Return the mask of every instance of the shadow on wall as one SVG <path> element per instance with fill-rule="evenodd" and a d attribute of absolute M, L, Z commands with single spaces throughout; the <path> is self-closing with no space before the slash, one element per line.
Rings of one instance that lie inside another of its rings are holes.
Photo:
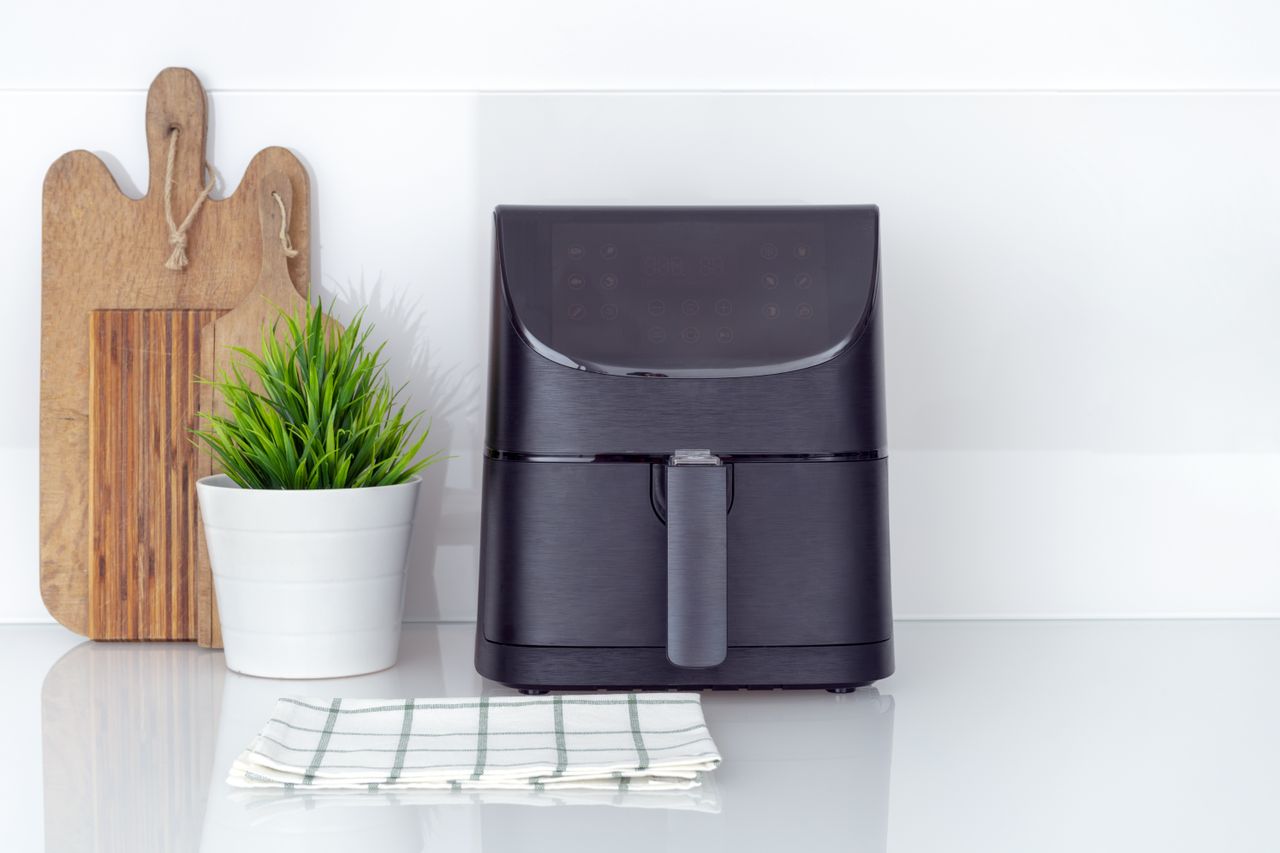
<path fill-rule="evenodd" d="M 337 319 L 348 323 L 362 307 L 372 331 L 370 341 L 385 344 L 384 354 L 391 383 L 402 388 L 401 397 L 411 411 L 422 410 L 429 432 L 422 449 L 424 455 L 440 451 L 444 458 L 424 470 L 410 550 L 405 615 L 409 621 L 474 618 L 474 608 L 468 613 L 441 612 L 441 587 L 453 582 L 472 584 L 479 546 L 480 454 L 483 408 L 483 375 L 479 367 L 442 363 L 438 349 L 431 345 L 424 298 L 387 285 L 380 277 L 371 282 L 332 282 L 332 291 L 321 296 Z"/>

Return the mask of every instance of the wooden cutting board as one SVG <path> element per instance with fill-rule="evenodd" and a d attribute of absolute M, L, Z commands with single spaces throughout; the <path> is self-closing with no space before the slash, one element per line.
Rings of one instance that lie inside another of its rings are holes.
<path fill-rule="evenodd" d="M 261 229 L 261 268 L 255 285 L 234 309 L 206 325 L 200 335 L 201 351 L 199 377 L 217 378 L 227 371 L 234 357 L 233 347 L 243 347 L 256 351 L 260 348 L 264 326 L 278 318 L 282 311 L 301 318 L 309 303 L 293 286 L 287 264 L 286 241 L 282 234 L 288 235 L 294 202 L 290 179 L 282 173 L 274 172 L 263 177 L 258 190 L 258 212 Z M 220 648 L 222 643 L 210 564 L 202 525 L 195 550 L 197 599 L 210 607 L 209 618 L 200 620 L 197 639 L 201 645 Z M 200 410 L 226 415 L 225 405 L 213 387 L 203 383 L 200 387 Z M 206 455 L 201 461 L 211 474 L 217 468 Z"/>
<path fill-rule="evenodd" d="M 101 159 L 84 150 L 69 152 L 50 166 L 43 191 L 41 402 L 41 591 L 49 612 L 66 627 L 97 639 L 195 640 L 202 629 L 211 636 L 213 597 L 199 595 L 197 572 L 199 525 L 193 482 L 213 467 L 187 438 L 200 397 L 192 377 L 203 351 L 202 335 L 213 319 L 242 303 L 260 279 L 263 241 L 259 199 L 266 174 L 285 175 L 292 193 L 290 235 L 298 254 L 286 264 L 295 292 L 306 295 L 309 281 L 309 188 L 306 170 L 291 152 L 274 146 L 255 155 L 232 197 L 205 202 L 188 230 L 186 269 L 166 268 L 171 251 L 163 190 L 172 132 L 176 129 L 171 207 L 181 222 L 205 184 L 206 100 L 201 84 L 190 71 L 173 67 L 158 74 L 148 94 L 145 128 L 149 154 L 148 195 L 136 201 L 124 195 Z"/>

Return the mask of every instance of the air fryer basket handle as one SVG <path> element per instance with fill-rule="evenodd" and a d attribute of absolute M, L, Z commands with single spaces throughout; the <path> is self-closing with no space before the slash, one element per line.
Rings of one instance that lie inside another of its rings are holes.
<path fill-rule="evenodd" d="M 726 600 L 727 506 L 726 467 L 709 454 L 694 462 L 683 461 L 679 451 L 666 468 L 667 574 L 667 657 L 673 665 L 688 668 L 714 667 L 724 661 L 727 649 Z"/>

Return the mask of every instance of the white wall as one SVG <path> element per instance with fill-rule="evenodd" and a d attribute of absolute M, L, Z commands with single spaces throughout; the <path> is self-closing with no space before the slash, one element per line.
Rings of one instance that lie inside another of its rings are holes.
<path fill-rule="evenodd" d="M 1280 8 L 1266 2 L 843 3 L 597 2 L 219 4 L 216 9 L 131 0 L 114 4 L 30 4 L 6 10 L 0 40 L 0 252 L 8 310 L 0 315 L 0 386 L 10 415 L 0 421 L 0 620 L 42 620 L 36 551 L 40 187 L 45 168 L 65 149 L 102 151 L 129 193 L 146 177 L 141 114 L 150 77 L 168 63 L 192 66 L 211 91 L 212 159 L 232 190 L 251 154 L 266 144 L 286 144 L 301 155 L 313 173 L 316 287 L 347 316 L 361 302 L 393 342 L 394 371 L 435 414 L 439 437 L 457 457 L 432 472 L 415 548 L 410 617 L 470 619 L 474 600 L 490 210 L 497 202 L 664 203 L 874 202 L 882 206 L 888 352 L 895 602 L 899 616 L 1280 615 L 1280 337 L 1273 332 L 1280 309 L 1280 56 L 1274 49 Z"/>

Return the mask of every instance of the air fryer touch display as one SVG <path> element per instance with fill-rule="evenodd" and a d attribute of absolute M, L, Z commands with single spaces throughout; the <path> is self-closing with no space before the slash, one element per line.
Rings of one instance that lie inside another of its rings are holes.
<path fill-rule="evenodd" d="M 593 362 L 608 364 L 641 362 L 655 371 L 676 367 L 730 368 L 761 360 L 787 362 L 803 358 L 823 348 L 830 337 L 825 229 L 818 223 L 733 224 L 671 221 L 658 223 L 561 223 L 553 226 L 551 237 L 551 346 Z"/>
<path fill-rule="evenodd" d="M 551 361 L 601 374 L 677 377 L 713 377 L 769 375 L 814 366 L 838 354 L 856 338 L 872 305 L 876 277 L 877 217 L 875 208 L 850 206 L 750 208 L 566 208 L 517 206 L 498 208 L 500 269 L 511 318 L 527 343 Z"/>

